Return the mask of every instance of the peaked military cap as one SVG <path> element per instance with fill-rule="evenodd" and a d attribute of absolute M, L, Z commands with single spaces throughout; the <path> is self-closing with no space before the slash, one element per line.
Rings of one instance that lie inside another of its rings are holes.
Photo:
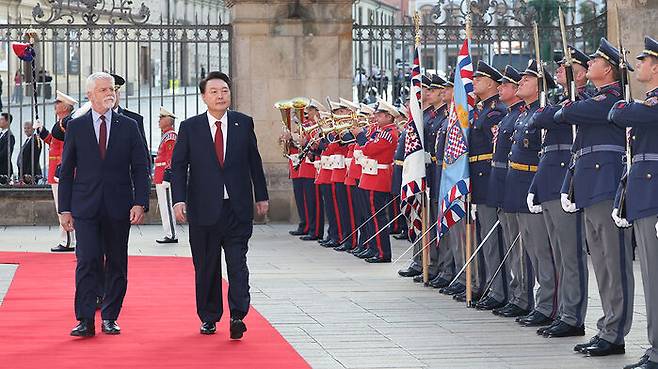
<path fill-rule="evenodd" d="M 360 103 L 360 107 L 357 113 L 365 114 L 366 115 L 370 115 L 374 113 L 375 111 L 376 110 L 372 107 L 366 104 L 362 103 Z"/>
<path fill-rule="evenodd" d="M 474 75 L 474 77 L 487 77 L 491 79 L 497 83 L 502 77 L 501 73 L 497 70 L 486 63 L 480 59 L 477 66 L 477 70 Z"/>
<path fill-rule="evenodd" d="M 63 102 L 64 103 L 71 106 L 75 106 L 79 102 L 72 97 L 58 90 L 56 90 L 56 97 L 55 101 Z"/>
<path fill-rule="evenodd" d="M 644 43 L 644 50 L 635 58 L 639 59 L 642 59 L 648 56 L 652 56 L 656 58 L 658 58 L 658 41 L 648 36 L 645 36 Z"/>
<path fill-rule="evenodd" d="M 527 69 L 519 74 L 523 75 L 530 75 L 535 77 L 539 77 L 539 74 L 537 70 L 537 64 L 535 59 L 531 59 L 528 63 Z M 545 81 L 546 81 L 546 85 L 548 89 L 553 89 L 557 87 L 557 85 L 552 75 L 544 68 L 543 72 Z"/>
<path fill-rule="evenodd" d="M 445 88 L 446 81 L 441 77 L 437 74 L 432 74 L 431 77 L 431 81 L 430 88 L 432 89 L 441 88 Z"/>
<path fill-rule="evenodd" d="M 522 77 L 520 73 L 515 68 L 510 65 L 506 65 L 504 72 L 501 78 L 498 82 L 503 83 L 512 83 L 518 85 Z"/>
<path fill-rule="evenodd" d="M 590 55 L 590 58 L 600 57 L 604 59 L 616 68 L 618 68 L 620 60 L 619 54 L 619 50 L 612 45 L 607 39 L 601 38 L 600 44 L 597 50 L 594 54 Z M 633 71 L 632 66 L 628 63 L 626 63 L 629 71 Z"/>
<path fill-rule="evenodd" d="M 353 103 L 353 102 L 348 100 L 341 97 L 339 99 L 341 105 L 346 108 L 354 112 L 356 112 L 360 109 L 360 105 L 358 104 Z"/>
<path fill-rule="evenodd" d="M 119 75 L 110 73 L 110 74 L 114 79 L 114 85 L 119 87 L 124 85 L 125 83 L 125 79 Z"/>
<path fill-rule="evenodd" d="M 170 112 L 162 106 L 160 107 L 159 116 L 162 117 L 166 117 L 177 118 L 174 114 Z"/>
<path fill-rule="evenodd" d="M 431 79 L 426 75 L 424 73 L 421 77 L 421 87 L 428 88 L 430 88 L 431 83 Z"/>
<path fill-rule="evenodd" d="M 567 46 L 567 47 L 571 55 L 572 59 L 573 62 L 582 66 L 587 69 L 588 67 L 588 62 L 590 61 L 590 57 L 581 51 L 570 45 Z M 566 58 L 563 56 L 561 60 L 557 61 L 558 64 L 563 64 L 566 62 Z"/>
<path fill-rule="evenodd" d="M 397 118 L 400 114 L 397 108 L 396 109 L 393 105 L 382 99 L 378 99 L 377 105 L 375 109 L 376 109 L 377 112 L 384 112 L 389 114 L 395 118 Z"/>
<path fill-rule="evenodd" d="M 314 98 L 311 98 L 308 107 L 317 109 L 319 111 L 328 111 L 326 107 Z"/>

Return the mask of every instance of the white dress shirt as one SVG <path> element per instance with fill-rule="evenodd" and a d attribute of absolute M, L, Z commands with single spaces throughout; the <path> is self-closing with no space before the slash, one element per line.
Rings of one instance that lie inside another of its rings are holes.
<path fill-rule="evenodd" d="M 211 133 L 211 137 L 214 143 L 215 136 L 217 129 L 216 123 L 219 119 L 223 138 L 223 147 L 224 159 L 226 154 L 227 140 L 227 131 L 228 127 L 227 116 L 227 110 L 220 119 L 214 117 L 208 110 L 207 116 Z M 225 184 L 224 186 L 224 199 L 229 199 L 229 195 L 227 191 Z"/>

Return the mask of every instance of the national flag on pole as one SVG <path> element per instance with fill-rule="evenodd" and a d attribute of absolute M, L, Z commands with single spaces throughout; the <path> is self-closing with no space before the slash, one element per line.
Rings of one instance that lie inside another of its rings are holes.
<path fill-rule="evenodd" d="M 414 51 L 414 64 L 412 69 L 411 80 L 410 100 L 409 104 L 410 116 L 406 131 L 405 142 L 405 151 L 403 165 L 401 187 L 401 211 L 409 220 L 409 237 L 413 242 L 421 233 L 422 229 L 421 212 L 422 197 L 426 190 L 425 153 L 423 145 L 423 116 L 421 108 L 421 83 L 420 46 L 417 42 Z"/>
<path fill-rule="evenodd" d="M 470 185 L 468 151 L 468 135 L 470 123 L 472 121 L 475 98 L 472 81 L 473 75 L 473 66 L 470 54 L 470 41 L 467 36 L 460 50 L 455 71 L 454 84 L 454 95 L 450 106 L 449 121 L 447 131 L 445 149 L 439 195 L 441 214 L 438 227 L 439 238 L 443 236 L 450 228 L 466 215 L 465 208 L 466 194 L 470 193 Z"/>

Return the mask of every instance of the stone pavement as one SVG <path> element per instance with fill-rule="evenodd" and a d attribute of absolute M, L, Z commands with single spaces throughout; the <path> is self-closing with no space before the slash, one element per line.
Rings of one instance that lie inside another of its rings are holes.
<path fill-rule="evenodd" d="M 489 313 L 469 309 L 432 289 L 415 284 L 411 280 L 397 277 L 396 272 L 404 263 L 370 265 L 350 255 L 322 248 L 315 242 L 303 242 L 287 234 L 293 225 L 276 224 L 255 226 L 249 254 L 253 306 L 264 315 L 314 368 L 533 368 L 619 368 L 638 359 L 647 347 L 645 310 L 638 262 L 635 262 L 636 290 L 633 328 L 626 342 L 627 355 L 604 358 L 586 358 L 572 351 L 573 345 L 586 340 L 595 333 L 595 323 L 601 311 L 594 275 L 590 271 L 590 290 L 586 337 L 554 339 L 545 339 L 535 335 L 535 329 L 521 327 L 512 321 L 496 317 Z M 0 227 L 0 251 L 20 251 L 45 252 L 56 243 L 57 230 L 53 227 Z M 131 255 L 167 255 L 190 256 L 186 227 L 179 227 L 181 244 L 175 245 L 158 245 L 153 241 L 160 236 L 161 228 L 157 226 L 141 226 L 132 230 L 129 251 Z M 0 304 L 7 288 L 15 266 L 0 266 Z M 393 240 L 394 259 L 407 248 L 407 243 Z"/>

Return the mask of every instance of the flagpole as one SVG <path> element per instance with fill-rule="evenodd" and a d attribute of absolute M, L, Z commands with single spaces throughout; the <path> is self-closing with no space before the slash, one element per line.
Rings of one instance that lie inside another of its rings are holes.
<path fill-rule="evenodd" d="M 466 244 L 465 250 L 466 256 L 465 260 L 469 260 L 472 253 L 472 246 L 473 226 L 471 216 L 471 191 L 469 191 L 466 198 Z M 466 303 L 467 307 L 470 307 L 472 302 L 472 270 L 470 262 L 466 267 Z M 470 44 L 470 40 L 472 35 L 471 24 L 471 9 L 469 4 L 469 8 L 466 17 L 465 29 L 467 42 Z"/>

